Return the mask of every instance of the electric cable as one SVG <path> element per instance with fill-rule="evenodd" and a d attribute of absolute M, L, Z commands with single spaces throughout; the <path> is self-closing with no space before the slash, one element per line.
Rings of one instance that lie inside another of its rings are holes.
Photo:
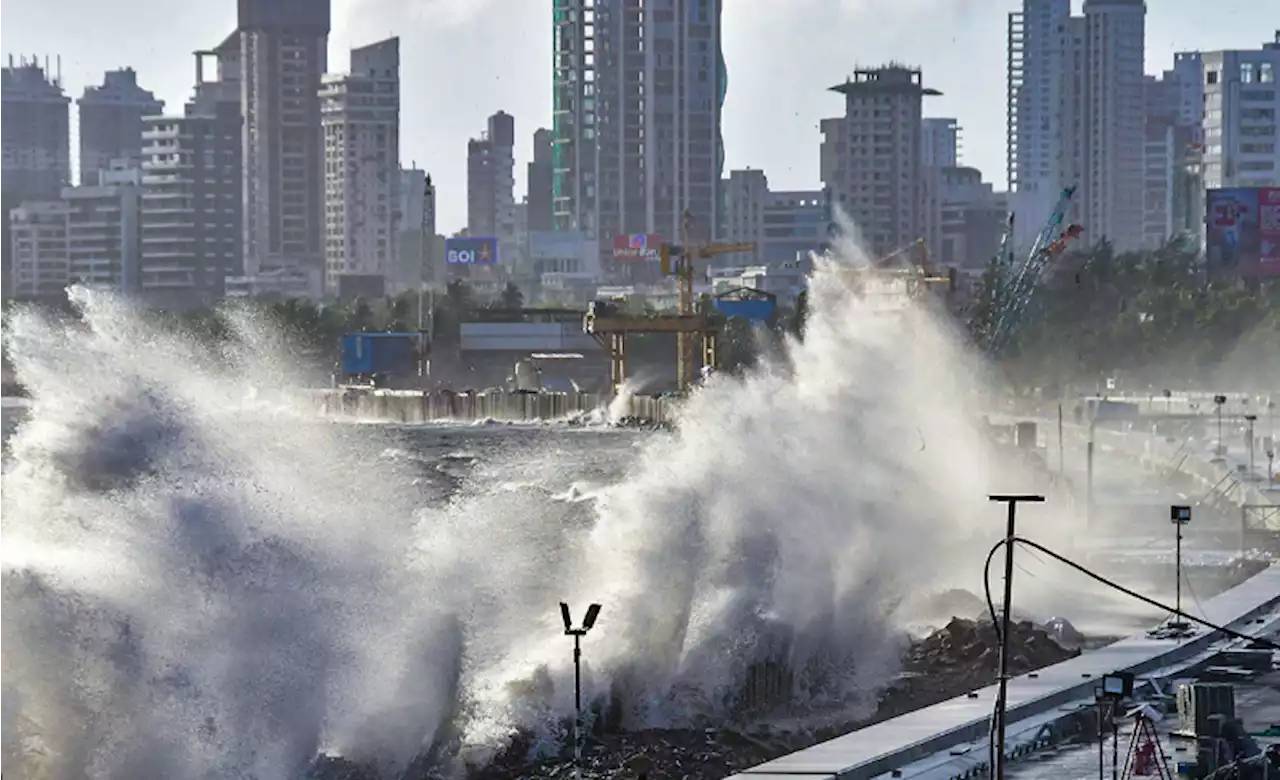
<path fill-rule="evenodd" d="M 1010 543 L 1020 543 L 1032 549 L 1039 551 L 1100 583 L 1153 607 L 1196 623 L 1232 638 L 1245 641 L 1275 650 L 1280 650 L 1280 644 L 1264 638 L 1248 636 L 1236 631 L 1193 616 L 1148 597 L 1097 573 L 1034 541 L 1022 537 L 1014 536 L 1001 539 L 990 549 L 984 564 L 984 594 L 998 645 L 1004 642 L 991 590 L 990 567 L 996 553 Z M 997 697 L 990 722 L 988 746 L 988 772 L 994 771 L 996 764 L 995 733 L 1003 702 Z"/>
<path fill-rule="evenodd" d="M 995 554 L 1008 543 L 1015 542 L 1039 551 L 1096 581 L 1157 609 L 1191 621 L 1209 629 L 1235 639 L 1250 642 L 1257 646 L 1274 650 L 1280 650 L 1280 643 L 1261 637 L 1253 637 L 1187 613 L 1144 595 L 1115 581 L 1103 576 L 1039 543 L 1022 537 L 1015 536 L 998 541 L 990 550 L 984 566 L 984 589 L 989 612 L 992 618 L 997 640 L 1002 641 L 990 585 L 990 566 Z"/>

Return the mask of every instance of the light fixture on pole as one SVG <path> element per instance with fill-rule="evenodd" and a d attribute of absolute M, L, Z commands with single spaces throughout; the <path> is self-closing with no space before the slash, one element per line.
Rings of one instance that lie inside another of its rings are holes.
<path fill-rule="evenodd" d="M 1249 458 L 1248 465 L 1248 474 L 1247 478 L 1250 482 L 1256 480 L 1256 476 L 1254 471 L 1255 465 L 1255 444 L 1254 429 L 1257 418 L 1257 414 L 1246 414 L 1245 419 L 1248 425 L 1248 454 Z"/>
<path fill-rule="evenodd" d="M 581 742 L 582 720 L 581 682 L 581 652 L 580 645 L 581 639 L 595 624 L 602 606 L 595 603 L 589 605 L 580 628 L 574 628 L 568 604 L 560 601 L 560 609 L 566 636 L 572 636 L 574 641 L 574 650 L 573 654 L 575 691 L 575 717 L 573 729 L 575 777 L 581 777 Z"/>
<path fill-rule="evenodd" d="M 995 745 L 991 778 L 1003 780 L 1004 776 L 1009 648 L 1011 621 L 1010 615 L 1012 596 L 1013 554 L 1016 526 L 1016 507 L 1020 502 L 1043 503 L 1046 498 L 1042 495 L 1018 494 L 991 494 L 989 501 L 1007 503 L 1007 523 L 1006 527 L 1003 602 L 999 639 L 998 668 L 998 689 L 995 719 Z"/>
<path fill-rule="evenodd" d="M 1217 425 L 1217 443 L 1214 452 L 1215 457 L 1212 462 L 1218 463 L 1223 461 L 1226 450 L 1223 440 L 1223 430 L 1222 411 L 1227 399 L 1226 395 L 1218 394 L 1212 398 L 1216 407 Z"/>
<path fill-rule="evenodd" d="M 1112 779 L 1118 780 L 1118 723 L 1115 716 L 1118 704 L 1123 700 L 1132 696 L 1133 682 L 1133 674 L 1126 672 L 1117 672 L 1103 676 L 1101 684 L 1095 690 L 1095 701 L 1097 706 L 1098 726 L 1098 780 L 1105 780 L 1104 760 L 1104 746 L 1105 740 L 1103 728 L 1104 719 L 1110 722 L 1112 741 Z"/>
<path fill-rule="evenodd" d="M 1182 559 L 1182 528 L 1191 521 L 1191 507 L 1183 505 L 1172 505 L 1170 519 L 1175 528 L 1175 575 L 1176 579 L 1175 598 L 1175 618 L 1167 625 L 1170 631 L 1180 633 L 1186 633 L 1190 631 L 1190 624 L 1183 619 L 1181 605 L 1182 575 L 1181 571 Z"/>

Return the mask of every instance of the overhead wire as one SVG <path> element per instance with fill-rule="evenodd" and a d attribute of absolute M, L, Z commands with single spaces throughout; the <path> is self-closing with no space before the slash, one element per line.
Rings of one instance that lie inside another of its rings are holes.
<path fill-rule="evenodd" d="M 1093 571 L 1045 546 L 1026 538 L 1014 536 L 1001 539 L 990 549 L 984 564 L 984 594 L 998 644 L 1003 646 L 1004 640 L 991 589 L 990 567 L 996 553 L 1009 544 L 1020 544 L 1044 554 L 1098 582 L 1157 609 L 1188 620 L 1232 638 L 1249 642 L 1262 647 L 1280 651 L 1280 643 L 1261 637 L 1253 637 L 1187 613 L 1151 598 Z M 994 771 L 996 764 L 996 746 L 995 731 L 1003 712 L 1008 713 L 998 695 L 990 722 L 988 753 L 988 772 Z"/>

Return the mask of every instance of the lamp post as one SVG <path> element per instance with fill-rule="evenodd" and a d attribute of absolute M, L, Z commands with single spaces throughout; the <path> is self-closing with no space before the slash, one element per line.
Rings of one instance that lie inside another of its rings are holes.
<path fill-rule="evenodd" d="M 1086 529 L 1092 532 L 1094 519 L 1094 477 L 1095 443 L 1097 413 L 1096 408 L 1090 415 L 1086 448 Z"/>
<path fill-rule="evenodd" d="M 1217 426 L 1217 443 L 1215 449 L 1213 462 L 1223 462 L 1226 449 L 1223 442 L 1223 434 L 1222 411 L 1227 399 L 1226 395 L 1219 394 L 1214 396 L 1213 400 L 1216 406 Z"/>
<path fill-rule="evenodd" d="M 1182 528 L 1191 521 L 1191 507 L 1183 505 L 1171 505 L 1170 519 L 1175 528 L 1175 619 L 1169 623 L 1169 629 L 1175 632 L 1185 632 L 1189 630 L 1189 623 L 1182 619 L 1181 598 Z"/>
<path fill-rule="evenodd" d="M 573 659 L 574 663 L 575 703 L 575 715 L 573 735 L 574 741 L 575 778 L 581 778 L 581 736 L 582 726 L 581 675 L 581 657 L 580 640 L 593 626 L 601 610 L 601 605 L 594 603 L 589 605 L 580 628 L 574 628 L 568 604 L 560 601 L 560 609 L 566 636 L 572 636 L 574 641 Z"/>
<path fill-rule="evenodd" d="M 1112 734 L 1112 779 L 1118 780 L 1118 724 L 1115 717 L 1116 708 L 1122 700 L 1132 695 L 1133 675 L 1127 672 L 1116 672 L 1102 677 L 1102 685 L 1095 689 L 1095 699 L 1098 710 L 1098 780 L 1104 780 L 1104 752 L 1105 734 L 1103 730 L 1104 720 L 1109 720 Z"/>
<path fill-rule="evenodd" d="M 1257 418 L 1257 414 L 1246 414 L 1245 419 L 1248 425 L 1248 454 L 1249 458 L 1248 465 L 1248 480 L 1252 482 L 1257 478 L 1254 472 L 1255 462 L 1255 447 L 1254 428 Z"/>
<path fill-rule="evenodd" d="M 1007 519 L 1005 543 L 1003 602 L 998 659 L 998 693 L 996 712 L 996 740 L 993 771 L 991 777 L 997 780 L 1004 780 L 1006 727 L 1009 642 L 1011 623 L 1010 611 L 1012 597 L 1013 549 L 1016 527 L 1016 507 L 1021 502 L 1042 503 L 1046 500 L 1043 495 L 1018 494 L 991 494 L 988 499 L 993 502 L 1001 502 L 1007 504 Z"/>

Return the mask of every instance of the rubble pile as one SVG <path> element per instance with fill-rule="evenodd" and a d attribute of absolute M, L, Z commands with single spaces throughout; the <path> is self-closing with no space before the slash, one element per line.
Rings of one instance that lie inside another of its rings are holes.
<path fill-rule="evenodd" d="M 998 642 L 990 620 L 971 620 L 954 617 L 946 626 L 911 646 L 904 661 L 905 674 L 888 689 L 882 697 L 877 717 L 882 719 L 895 716 L 951 698 L 992 683 L 998 664 Z M 1016 675 L 1061 662 L 1079 654 L 1081 650 L 1063 648 L 1046 629 L 1028 621 L 1018 621 L 1011 624 L 1009 671 Z"/>

